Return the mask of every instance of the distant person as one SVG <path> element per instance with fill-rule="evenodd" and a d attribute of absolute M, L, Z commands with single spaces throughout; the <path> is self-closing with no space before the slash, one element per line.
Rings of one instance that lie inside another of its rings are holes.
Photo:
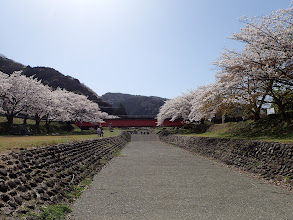
<path fill-rule="evenodd" d="M 99 137 L 101 137 L 102 131 L 100 127 L 97 128 L 97 133 Z"/>
<path fill-rule="evenodd" d="M 103 129 L 101 126 L 101 136 L 103 137 L 104 134 Z"/>
<path fill-rule="evenodd" d="M 112 123 L 109 123 L 108 127 L 110 132 L 113 132 L 112 127 Z"/>

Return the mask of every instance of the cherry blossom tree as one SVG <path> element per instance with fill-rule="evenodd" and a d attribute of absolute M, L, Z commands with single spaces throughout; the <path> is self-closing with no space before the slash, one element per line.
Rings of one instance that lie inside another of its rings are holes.
<path fill-rule="evenodd" d="M 293 54 L 293 7 L 286 9 L 278 10 L 266 16 L 248 18 L 244 17 L 240 20 L 246 25 L 238 32 L 233 34 L 231 39 L 242 42 L 246 45 L 243 50 L 239 52 L 232 50 L 225 50 L 219 59 L 214 63 L 220 70 L 216 75 L 216 82 L 210 85 L 200 87 L 189 94 L 190 98 L 186 99 L 185 95 L 167 101 L 161 108 L 157 117 L 159 126 L 167 119 L 172 120 L 180 117 L 189 122 L 199 121 L 204 118 L 212 118 L 216 113 L 225 114 L 232 112 L 236 109 L 241 109 L 244 114 L 249 113 L 253 113 L 255 120 L 259 119 L 262 107 L 267 103 L 273 103 L 277 104 L 283 118 L 286 118 L 285 107 L 293 102 L 293 64 L 292 60 Z M 187 111 L 189 113 L 187 118 L 186 116 Z"/>
<path fill-rule="evenodd" d="M 34 80 L 31 84 L 31 89 L 29 92 L 29 96 L 27 109 L 27 113 L 35 119 L 37 132 L 38 130 L 39 132 L 40 121 L 46 117 L 49 114 L 51 105 L 52 105 L 52 95 L 51 97 L 52 89 L 48 86 L 44 85 L 39 81 Z"/>
<path fill-rule="evenodd" d="M 255 119 L 260 118 L 260 110 L 264 104 L 268 102 L 277 104 L 283 117 L 286 118 L 285 110 L 285 106 L 293 101 L 287 98 L 288 94 L 292 94 L 293 78 L 293 64 L 292 60 L 293 54 L 292 32 L 293 18 L 293 8 L 279 10 L 263 17 L 252 17 L 250 18 L 244 17 L 240 20 L 246 25 L 238 32 L 233 34 L 231 38 L 232 39 L 245 43 L 244 49 L 240 52 L 236 52 L 232 50 L 226 50 L 215 64 L 222 70 L 216 76 L 222 83 L 226 81 L 230 85 L 223 90 L 230 92 L 229 96 L 225 98 L 225 102 L 232 103 L 228 100 L 241 100 L 241 104 L 245 104 L 245 109 L 255 115 Z"/>
<path fill-rule="evenodd" d="M 199 87 L 198 89 L 182 95 L 170 100 L 167 100 L 163 106 L 161 107 L 157 116 L 157 123 L 158 125 L 162 125 L 165 120 L 168 120 L 173 121 L 177 119 L 181 119 L 183 122 L 188 123 L 199 121 L 205 117 L 205 115 L 202 109 L 203 105 L 203 98 L 206 93 L 205 92 L 206 87 Z"/>
<path fill-rule="evenodd" d="M 286 9 L 278 10 L 266 16 L 261 17 L 247 18 L 245 17 L 240 20 L 246 24 L 238 33 L 233 34 L 232 39 L 242 42 L 246 44 L 245 48 L 241 54 L 243 65 L 245 65 L 246 71 L 252 79 L 265 86 L 264 90 L 272 97 L 272 102 L 278 105 L 281 115 L 286 119 L 285 107 L 293 101 L 287 98 L 289 94 L 292 95 L 293 77 L 293 64 L 292 60 L 293 54 L 293 15 L 293 7 Z"/>
<path fill-rule="evenodd" d="M 102 117 L 102 115 L 99 107 L 98 104 L 94 103 L 85 97 L 85 96 L 72 93 L 71 94 L 72 104 L 73 104 L 71 109 L 73 113 L 72 114 L 71 119 L 75 121 L 97 123 L 102 122 L 103 117 L 105 117 L 105 112 Z"/>
<path fill-rule="evenodd" d="M 204 114 L 202 110 L 203 104 L 202 99 L 204 94 L 205 88 L 205 86 L 202 86 L 193 91 L 192 96 L 193 94 L 192 99 L 190 103 L 190 112 L 188 116 L 189 121 L 192 122 L 197 122 L 201 121 L 204 117 Z"/>
<path fill-rule="evenodd" d="M 84 122 L 88 122 L 97 123 L 102 122 L 102 120 L 110 116 L 106 112 L 101 112 L 99 106 L 95 103 L 89 100 L 86 96 L 73 93 L 66 90 L 58 88 L 52 92 L 53 99 L 52 107 L 48 116 L 48 120 L 57 120 L 69 122 L 75 121 Z"/>
<path fill-rule="evenodd" d="M 76 121 L 97 123 L 102 122 L 103 119 L 108 118 L 112 118 L 106 112 L 101 112 L 99 106 L 95 103 L 89 100 L 86 96 L 73 93 L 60 88 L 53 90 L 49 87 L 44 85 L 36 79 L 22 75 L 21 72 L 16 72 L 10 75 L 0 72 L 0 112 L 6 115 L 9 127 L 13 124 L 13 118 L 20 114 L 29 116 L 34 118 L 36 122 L 36 127 L 38 131 L 39 129 L 40 120 L 46 118 L 47 122 L 54 120 L 69 122 Z"/>
<path fill-rule="evenodd" d="M 5 74 L 2 72 L 0 72 L 0 80 L 1 88 L 1 109 L 0 107 L 1 112 L 5 114 L 6 118 L 7 118 L 8 126 L 9 128 L 13 123 L 13 118 L 22 112 L 26 108 L 30 98 L 31 98 L 30 94 L 31 88 L 31 83 L 35 81 L 32 77 L 27 77 L 23 75 L 21 75 L 21 72 L 15 72 L 9 76 Z"/>
<path fill-rule="evenodd" d="M 164 105 L 161 106 L 159 110 L 159 112 L 156 118 L 157 118 L 157 124 L 158 126 L 163 124 L 164 121 L 168 119 L 169 121 L 173 116 L 173 111 L 174 107 L 173 106 L 174 100 L 172 99 L 170 100 L 165 101 Z"/>
<path fill-rule="evenodd" d="M 191 102 L 192 96 L 191 91 L 189 94 L 184 94 L 173 99 L 169 100 L 167 100 L 163 106 L 162 105 L 157 116 L 157 126 L 162 125 L 165 120 L 168 120 L 173 121 L 177 119 L 181 119 L 183 121 L 188 123 L 188 116 L 190 112 Z"/>
<path fill-rule="evenodd" d="M 221 94 L 221 99 L 224 101 L 221 109 L 225 108 L 228 110 L 239 107 L 243 109 L 244 113 L 247 112 L 253 113 L 256 120 L 260 119 L 260 111 L 263 105 L 267 99 L 268 94 L 271 88 L 270 83 L 264 80 L 259 80 L 254 76 L 255 71 L 261 71 L 259 70 L 252 70 L 243 53 L 238 54 L 233 51 L 225 51 L 215 64 L 222 70 L 216 74 L 217 81 L 216 86 L 218 94 Z"/>

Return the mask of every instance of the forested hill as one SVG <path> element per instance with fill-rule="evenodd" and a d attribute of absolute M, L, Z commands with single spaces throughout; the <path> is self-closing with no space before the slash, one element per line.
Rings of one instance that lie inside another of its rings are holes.
<path fill-rule="evenodd" d="M 10 59 L 9 59 L 2 55 L 0 58 L 0 71 L 9 74 L 13 73 L 15 71 L 22 70 L 24 75 L 31 76 L 35 75 L 39 80 L 42 80 L 42 83 L 50 86 L 51 87 L 55 88 L 59 87 L 78 94 L 82 94 L 86 96 L 91 100 L 99 104 L 101 110 L 112 114 L 112 106 L 107 103 L 100 98 L 96 93 L 89 88 L 83 84 L 79 82 L 79 80 L 69 76 L 66 76 L 56 70 L 52 68 L 44 67 L 35 67 L 25 66 Z"/>
<path fill-rule="evenodd" d="M 124 105 L 127 115 L 130 116 L 150 117 L 150 118 L 154 117 L 158 114 L 159 110 L 159 109 L 164 103 L 167 99 L 153 96 L 148 96 L 134 95 L 118 93 L 107 93 L 101 96 L 101 98 L 105 101 L 112 105 L 116 109 Z"/>
<path fill-rule="evenodd" d="M 22 64 L 9 59 L 4 56 L 0 54 L 0 71 L 5 72 L 3 73 L 11 74 L 15 71 L 22 70 L 24 75 L 29 76 L 35 76 L 45 84 L 55 88 L 59 87 L 78 94 L 82 94 L 86 96 L 91 100 L 99 104 L 101 110 L 110 114 L 120 115 L 139 116 L 155 117 L 158 113 L 160 108 L 164 103 L 168 99 L 152 96 L 146 96 L 134 95 L 118 93 L 107 93 L 100 98 L 96 93 L 76 79 L 70 76 L 66 76 L 56 70 L 52 68 L 46 67 L 34 67 L 26 66 Z M 114 110 L 112 107 L 113 104 Z"/>

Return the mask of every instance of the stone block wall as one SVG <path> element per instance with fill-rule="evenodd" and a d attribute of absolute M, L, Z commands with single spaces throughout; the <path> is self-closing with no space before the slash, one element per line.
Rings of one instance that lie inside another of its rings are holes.
<path fill-rule="evenodd" d="M 30 150 L 23 150 L 19 152 L 0 155 L 0 216 L 15 216 L 33 211 L 44 204 L 54 204 L 64 200 L 66 192 L 70 192 L 73 185 L 78 185 L 82 180 L 95 174 L 103 167 L 104 163 L 114 157 L 115 152 L 123 148 L 131 140 L 131 135 L 126 132 L 122 132 L 119 136 L 92 140 L 87 140 L 79 142 L 74 142 L 66 144 L 59 144 L 54 146 L 38 148 Z"/>
<path fill-rule="evenodd" d="M 172 144 L 189 151 L 197 154 L 212 158 L 225 163 L 225 164 L 243 168 L 245 170 L 252 173 L 259 174 L 266 179 L 271 180 L 281 181 L 289 186 L 293 186 L 293 144 L 289 144 L 273 142 L 242 140 L 219 138 L 201 137 L 177 135 L 168 135 L 160 134 L 160 140 Z"/>

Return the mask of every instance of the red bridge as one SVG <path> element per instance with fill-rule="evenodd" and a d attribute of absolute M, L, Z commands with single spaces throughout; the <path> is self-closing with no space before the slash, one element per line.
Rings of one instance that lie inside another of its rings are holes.
<path fill-rule="evenodd" d="M 118 118 L 120 119 L 105 119 L 103 123 L 100 124 L 104 127 L 108 127 L 111 124 L 112 127 L 156 127 L 157 125 L 157 120 L 155 119 L 122 119 Z M 176 120 L 172 122 L 170 121 L 165 121 L 162 126 L 182 126 L 185 124 L 180 120 Z M 75 122 L 74 124 L 78 126 L 79 127 L 87 128 L 91 127 L 95 127 L 96 125 L 90 123 L 84 122 Z"/>

